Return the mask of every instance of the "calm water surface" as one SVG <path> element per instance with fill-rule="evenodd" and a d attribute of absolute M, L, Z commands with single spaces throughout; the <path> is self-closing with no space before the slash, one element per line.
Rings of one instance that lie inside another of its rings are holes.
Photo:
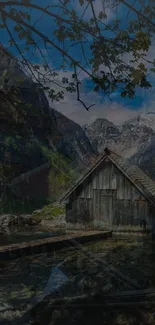
<path fill-rule="evenodd" d="M 84 253 L 75 248 L 70 248 L 60 251 L 26 257 L 21 258 L 17 260 L 6 262 L 0 261 L 0 306 L 5 303 L 20 311 L 26 309 L 32 298 L 42 293 L 47 285 L 53 268 L 57 267 L 68 279 L 66 283 L 62 287 L 61 291 L 62 279 L 60 281 L 60 290 L 59 292 L 61 296 L 81 294 L 85 292 L 90 293 L 98 282 L 99 276 L 101 280 L 100 287 L 107 288 L 108 292 L 114 292 L 118 290 L 130 290 L 129 286 L 122 282 L 117 278 L 113 277 L 108 273 L 99 265 L 94 262 L 94 257 L 99 256 L 102 261 L 103 257 L 109 263 L 128 276 L 139 283 L 145 288 L 151 287 L 155 287 L 155 249 L 149 238 L 134 236 L 126 237 L 115 237 L 96 243 L 92 243 L 84 246 L 88 251 L 92 253 L 92 259 L 87 257 Z M 30 235 L 24 235 L 26 238 Z M 63 262 L 65 263 L 60 266 Z"/>
<path fill-rule="evenodd" d="M 0 234 L 0 246 L 18 243 L 20 242 L 24 242 L 40 239 L 57 236 L 64 234 L 63 233 L 61 229 L 61 233 L 59 230 L 53 231 L 46 231 L 38 227 L 25 227 L 27 228 L 21 227 L 22 228 L 18 227 L 19 228 L 14 227 L 12 228 L 10 228 L 8 233 L 4 234 Z"/>

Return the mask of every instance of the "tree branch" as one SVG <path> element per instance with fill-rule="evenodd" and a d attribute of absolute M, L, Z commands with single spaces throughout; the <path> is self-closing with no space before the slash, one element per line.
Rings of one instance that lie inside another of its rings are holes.
<path fill-rule="evenodd" d="M 92 79 L 93 75 L 89 73 L 90 72 L 85 69 L 84 69 L 80 63 L 72 58 L 68 53 L 57 45 L 45 35 L 29 24 L 18 17 L 18 18 L 13 16 L 13 14 L 7 12 L 2 9 L 0 9 L 0 12 L 5 16 L 9 18 L 13 21 L 22 25 L 26 27 L 39 36 L 43 39 L 45 43 L 49 43 L 51 45 L 66 57 L 75 65 L 77 66 L 89 76 L 90 76 Z"/>
<path fill-rule="evenodd" d="M 73 25 L 75 21 L 80 24 L 81 22 L 81 20 L 76 17 L 74 17 L 74 21 L 71 21 L 69 18 L 68 20 L 62 17 L 47 10 L 47 9 L 31 3 L 29 5 L 23 4 L 25 3 L 20 3 L 16 1 L 8 1 L 6 2 L 0 2 L 0 9 L 6 6 L 11 6 L 15 5 L 16 6 L 20 6 L 28 8 L 33 8 L 41 11 L 52 17 L 72 26 Z M 84 28 L 79 25 L 80 26 L 80 30 L 91 35 L 91 36 L 95 38 L 95 34 L 91 33 L 91 31 Z M 65 11 L 66 9 L 71 16 L 72 16 L 72 14 L 65 6 Z M 46 8 L 48 8 L 52 7 L 51 5 Z M 55 4 L 53 7 L 57 7 Z M 60 7 L 59 5 L 58 7 Z M 63 7 L 62 9 L 64 9 Z"/>
<path fill-rule="evenodd" d="M 74 66 L 74 70 L 76 83 L 77 95 L 77 100 L 84 106 L 87 111 L 89 111 L 90 108 L 94 106 L 96 105 L 94 104 L 92 104 L 88 106 L 80 99 L 80 91 L 79 87 L 80 83 L 78 80 L 76 68 L 76 66 Z"/>
<path fill-rule="evenodd" d="M 26 60 L 24 56 L 16 42 L 13 37 L 6 23 L 5 18 L 5 14 L 4 16 L 2 12 L 2 19 L 6 29 L 10 37 L 10 38 L 15 46 L 17 50 L 21 56 L 23 60 L 28 67 L 31 73 L 34 78 L 35 80 L 36 78 L 30 65 L 28 61 L 29 60 Z M 39 82 L 38 80 L 39 85 L 42 87 L 42 86 Z"/>
<path fill-rule="evenodd" d="M 131 5 L 124 0 L 120 0 L 120 2 L 121 2 L 126 6 L 132 11 L 133 11 L 139 16 L 145 20 L 148 24 L 151 24 L 155 29 L 155 23 L 152 22 L 149 18 L 144 15 L 139 11 Z"/>

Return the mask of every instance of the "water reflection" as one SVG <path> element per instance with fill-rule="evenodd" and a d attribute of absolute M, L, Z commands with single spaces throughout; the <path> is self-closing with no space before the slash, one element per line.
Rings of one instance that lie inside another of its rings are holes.
<path fill-rule="evenodd" d="M 81 296 L 85 294 L 89 296 L 90 294 L 101 291 L 107 294 L 131 289 L 126 281 L 122 281 L 104 268 L 102 264 L 94 262 L 96 257 L 102 261 L 104 259 L 108 264 L 113 266 L 140 285 L 144 289 L 155 288 L 155 252 L 152 243 L 149 238 L 135 237 L 128 238 L 112 238 L 101 242 L 89 244 L 85 246 L 91 254 L 92 258 L 83 253 L 75 247 L 69 248 L 62 251 L 28 257 L 8 262 L 1 262 L 0 269 L 0 303 L 7 304 L 19 312 L 21 317 L 23 312 L 26 313 L 32 305 L 40 301 L 39 307 L 37 307 L 36 313 L 37 317 L 43 317 L 45 325 L 48 324 L 48 320 L 45 321 L 46 315 L 44 308 L 51 314 L 51 299 Z M 4 318 L 4 311 L 0 316 Z"/>
<path fill-rule="evenodd" d="M 59 229 L 54 231 L 45 231 L 42 229 L 34 227 L 26 227 L 25 229 L 22 227 L 13 227 L 9 229 L 8 232 L 0 234 L 0 246 L 5 245 L 13 244 L 17 243 L 30 241 L 38 239 L 42 239 L 52 237 L 63 235 L 63 231 L 62 230 L 60 231 Z"/>

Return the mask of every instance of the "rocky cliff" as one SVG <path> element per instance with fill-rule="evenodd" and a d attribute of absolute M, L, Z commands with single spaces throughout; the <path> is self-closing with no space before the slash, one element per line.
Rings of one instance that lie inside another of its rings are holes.
<path fill-rule="evenodd" d="M 70 120 L 62 114 L 49 107 L 49 104 L 44 92 L 37 83 L 33 82 L 32 78 L 30 77 L 22 70 L 17 61 L 8 51 L 1 47 L 0 50 L 0 99 L 1 103 L 0 120 L 1 129 L 0 134 L 1 161 L 7 165 L 11 164 L 18 165 L 17 171 L 14 170 L 14 176 L 10 170 L 10 177 L 15 176 L 21 173 L 36 167 L 46 162 L 47 158 L 42 148 L 46 148 L 52 152 L 57 152 L 69 160 L 73 165 L 86 167 L 89 163 L 92 157 L 96 155 L 96 151 L 92 147 L 89 140 L 86 135 L 84 130 L 77 124 Z"/>
<path fill-rule="evenodd" d="M 151 112 L 147 114 L 138 115 L 134 118 L 127 121 L 121 125 L 117 126 L 105 119 L 98 119 L 90 125 L 85 125 L 84 129 L 94 148 L 98 150 L 101 154 L 105 146 L 117 151 L 122 155 L 129 158 L 131 162 L 138 164 L 144 171 L 154 179 L 155 179 L 155 114 Z"/>
<path fill-rule="evenodd" d="M 85 132 L 81 126 L 69 119 L 65 116 L 59 112 L 53 109 L 51 109 L 51 114 L 55 119 L 55 128 L 57 131 L 57 138 L 55 142 L 55 147 L 57 151 L 61 153 L 65 156 L 72 159 L 72 161 L 76 163 L 77 162 L 82 165 L 87 166 L 89 165 L 91 159 L 95 158 L 98 153 L 97 152 L 96 148 L 93 148 Z M 53 143 L 53 139 L 49 137 L 49 142 L 52 147 Z"/>
<path fill-rule="evenodd" d="M 130 158 L 131 162 L 136 164 L 140 166 L 144 171 L 147 174 L 154 180 L 155 180 L 155 132 L 153 132 L 151 136 L 151 139 L 146 143 L 144 138 L 144 140 L 142 144 L 134 155 Z"/>
<path fill-rule="evenodd" d="M 93 147 L 102 153 L 106 145 L 111 148 L 116 149 L 121 152 L 127 154 L 130 156 L 138 151 L 143 147 L 147 147 L 150 143 L 153 132 L 153 123 L 151 123 L 150 115 L 147 121 L 147 116 L 139 116 L 126 122 L 119 126 L 113 125 L 115 124 L 105 119 L 98 119 L 90 125 L 86 125 L 83 127 Z"/>
<path fill-rule="evenodd" d="M 87 136 L 89 139 L 94 149 L 94 150 L 98 150 L 101 154 L 103 152 L 105 147 L 107 146 L 112 147 L 116 145 L 121 134 L 119 128 L 116 126 L 111 122 L 106 119 L 98 118 L 97 120 L 90 125 L 86 125 L 83 127 Z"/>

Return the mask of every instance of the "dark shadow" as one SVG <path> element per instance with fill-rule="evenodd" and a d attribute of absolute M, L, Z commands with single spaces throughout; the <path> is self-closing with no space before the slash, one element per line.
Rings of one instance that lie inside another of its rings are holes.
<path fill-rule="evenodd" d="M 80 248 L 74 247 L 48 254 L 43 254 L 17 260 L 5 265 L 1 273 L 1 287 L 7 283 L 8 287 L 8 296 L 11 289 L 11 283 L 14 288 L 21 283 L 30 288 L 35 287 L 34 292 L 38 288 L 43 290 L 47 283 L 53 267 L 62 262 L 68 257 L 69 259 L 61 266 L 61 270 L 70 280 L 53 293 L 49 295 L 45 298 L 35 307 L 31 311 L 20 317 L 13 316 L 11 321 L 4 322 L 5 325 L 20 325 L 29 324 L 30 319 L 35 324 L 49 325 L 53 324 L 66 325 L 70 324 L 97 325 L 103 324 L 108 325 L 122 325 L 155 324 L 152 319 L 155 309 L 151 302 L 151 298 L 144 291 L 155 288 L 155 244 L 151 240 L 151 236 L 129 235 L 112 236 L 114 237 L 109 239 L 83 246 L 86 250 L 85 254 Z M 103 265 L 103 261 L 133 281 L 142 293 L 137 296 L 135 285 L 129 284 L 128 280 L 120 278 L 118 273 L 112 272 Z M 21 293 L 16 298 L 15 308 L 24 310 L 25 306 L 30 300 Z M 150 298 L 150 302 L 147 306 L 135 304 L 149 300 Z M 122 293 L 122 297 L 113 296 L 119 293 Z M 92 256 L 88 256 L 88 251 Z"/>
<path fill-rule="evenodd" d="M 106 324 L 123 325 L 154 324 L 152 319 L 155 309 L 152 305 L 151 300 L 148 306 L 140 305 L 140 302 L 148 301 L 148 297 L 145 293 L 125 298 L 121 298 L 118 302 L 123 303 L 128 302 L 123 306 L 116 306 L 116 298 L 109 305 L 105 299 L 109 294 L 131 291 L 134 295 L 135 289 L 134 285 L 129 285 L 128 281 L 120 279 L 118 275 L 116 276 L 115 272 L 111 273 L 103 267 L 102 263 L 94 264 L 93 257 L 99 256 L 101 263 L 104 258 L 104 260 L 130 279 L 139 286 L 140 290 L 155 288 L 155 246 L 150 237 L 141 236 L 131 237 L 127 236 L 115 237 L 106 241 L 85 246 L 92 254 L 92 260 L 75 248 L 76 254 L 73 255 L 71 260 L 65 264 L 65 272 L 72 275 L 72 280 L 66 285 L 53 295 L 49 296 L 40 303 L 37 307 L 33 309 L 32 316 L 34 320 L 34 324 L 43 324 L 47 325 L 52 324 L 84 324 Z M 88 296 L 75 299 L 76 295 L 81 296 L 85 294 Z M 70 301 L 66 297 L 72 297 Z M 67 301 L 63 301 L 65 296 Z M 92 293 L 95 296 L 91 297 Z"/>

